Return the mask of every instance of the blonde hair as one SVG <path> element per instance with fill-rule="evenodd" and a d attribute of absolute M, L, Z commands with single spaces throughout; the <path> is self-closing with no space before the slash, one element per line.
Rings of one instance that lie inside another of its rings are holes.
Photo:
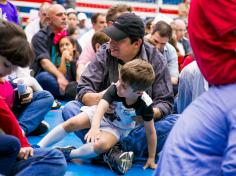
<path fill-rule="evenodd" d="M 126 64 L 121 67 L 120 72 L 120 78 L 124 83 L 129 85 L 135 91 L 144 91 L 150 87 L 153 83 L 155 79 L 155 73 L 151 64 L 150 64 L 146 61 L 142 59 L 138 58 L 126 63 Z"/>

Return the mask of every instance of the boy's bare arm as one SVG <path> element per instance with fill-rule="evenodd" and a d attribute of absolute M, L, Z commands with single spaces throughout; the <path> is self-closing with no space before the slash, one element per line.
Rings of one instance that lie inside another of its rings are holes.
<path fill-rule="evenodd" d="M 160 120 L 162 116 L 161 110 L 158 108 L 153 108 L 154 114 L 154 120 Z"/>
<path fill-rule="evenodd" d="M 90 130 L 88 132 L 85 136 L 85 140 L 88 142 L 96 142 L 99 138 L 101 134 L 99 129 L 101 121 L 105 113 L 109 107 L 109 103 L 103 99 L 101 99 L 98 105 L 94 115 Z"/>
<path fill-rule="evenodd" d="M 144 125 L 146 133 L 146 136 L 148 144 L 148 159 L 144 167 L 143 168 L 145 169 L 149 167 L 153 169 L 157 168 L 156 167 L 155 160 L 156 151 L 157 139 L 156 132 L 154 124 L 154 121 L 152 120 L 150 121 L 144 121 Z"/>

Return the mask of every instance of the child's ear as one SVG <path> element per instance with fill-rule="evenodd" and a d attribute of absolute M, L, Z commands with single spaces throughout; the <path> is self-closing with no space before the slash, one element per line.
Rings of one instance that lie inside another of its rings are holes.
<path fill-rule="evenodd" d="M 101 45 L 98 43 L 96 43 L 95 46 L 96 51 L 95 51 L 96 53 L 99 49 Z"/>

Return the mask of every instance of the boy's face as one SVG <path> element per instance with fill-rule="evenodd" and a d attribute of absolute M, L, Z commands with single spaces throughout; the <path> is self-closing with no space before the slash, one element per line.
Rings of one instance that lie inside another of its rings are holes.
<path fill-rule="evenodd" d="M 135 91 L 131 88 L 132 87 L 126 84 L 121 80 L 120 80 L 116 83 L 117 91 L 117 95 L 120 97 L 128 98 L 133 97 L 138 95 L 137 92 L 133 92 Z"/>
<path fill-rule="evenodd" d="M 11 62 L 10 62 L 4 57 L 0 55 L 0 78 L 3 77 L 7 76 L 8 75 L 15 69 L 16 69 L 16 67 L 14 64 L 13 66 Z"/>

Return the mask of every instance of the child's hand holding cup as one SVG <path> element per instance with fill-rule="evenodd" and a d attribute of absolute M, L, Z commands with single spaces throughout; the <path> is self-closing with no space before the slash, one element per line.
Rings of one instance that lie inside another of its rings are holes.
<path fill-rule="evenodd" d="M 29 93 L 27 93 L 27 87 L 23 79 L 19 79 L 17 80 L 17 84 L 18 94 L 21 101 L 24 97 L 25 98 L 29 96 Z"/>

